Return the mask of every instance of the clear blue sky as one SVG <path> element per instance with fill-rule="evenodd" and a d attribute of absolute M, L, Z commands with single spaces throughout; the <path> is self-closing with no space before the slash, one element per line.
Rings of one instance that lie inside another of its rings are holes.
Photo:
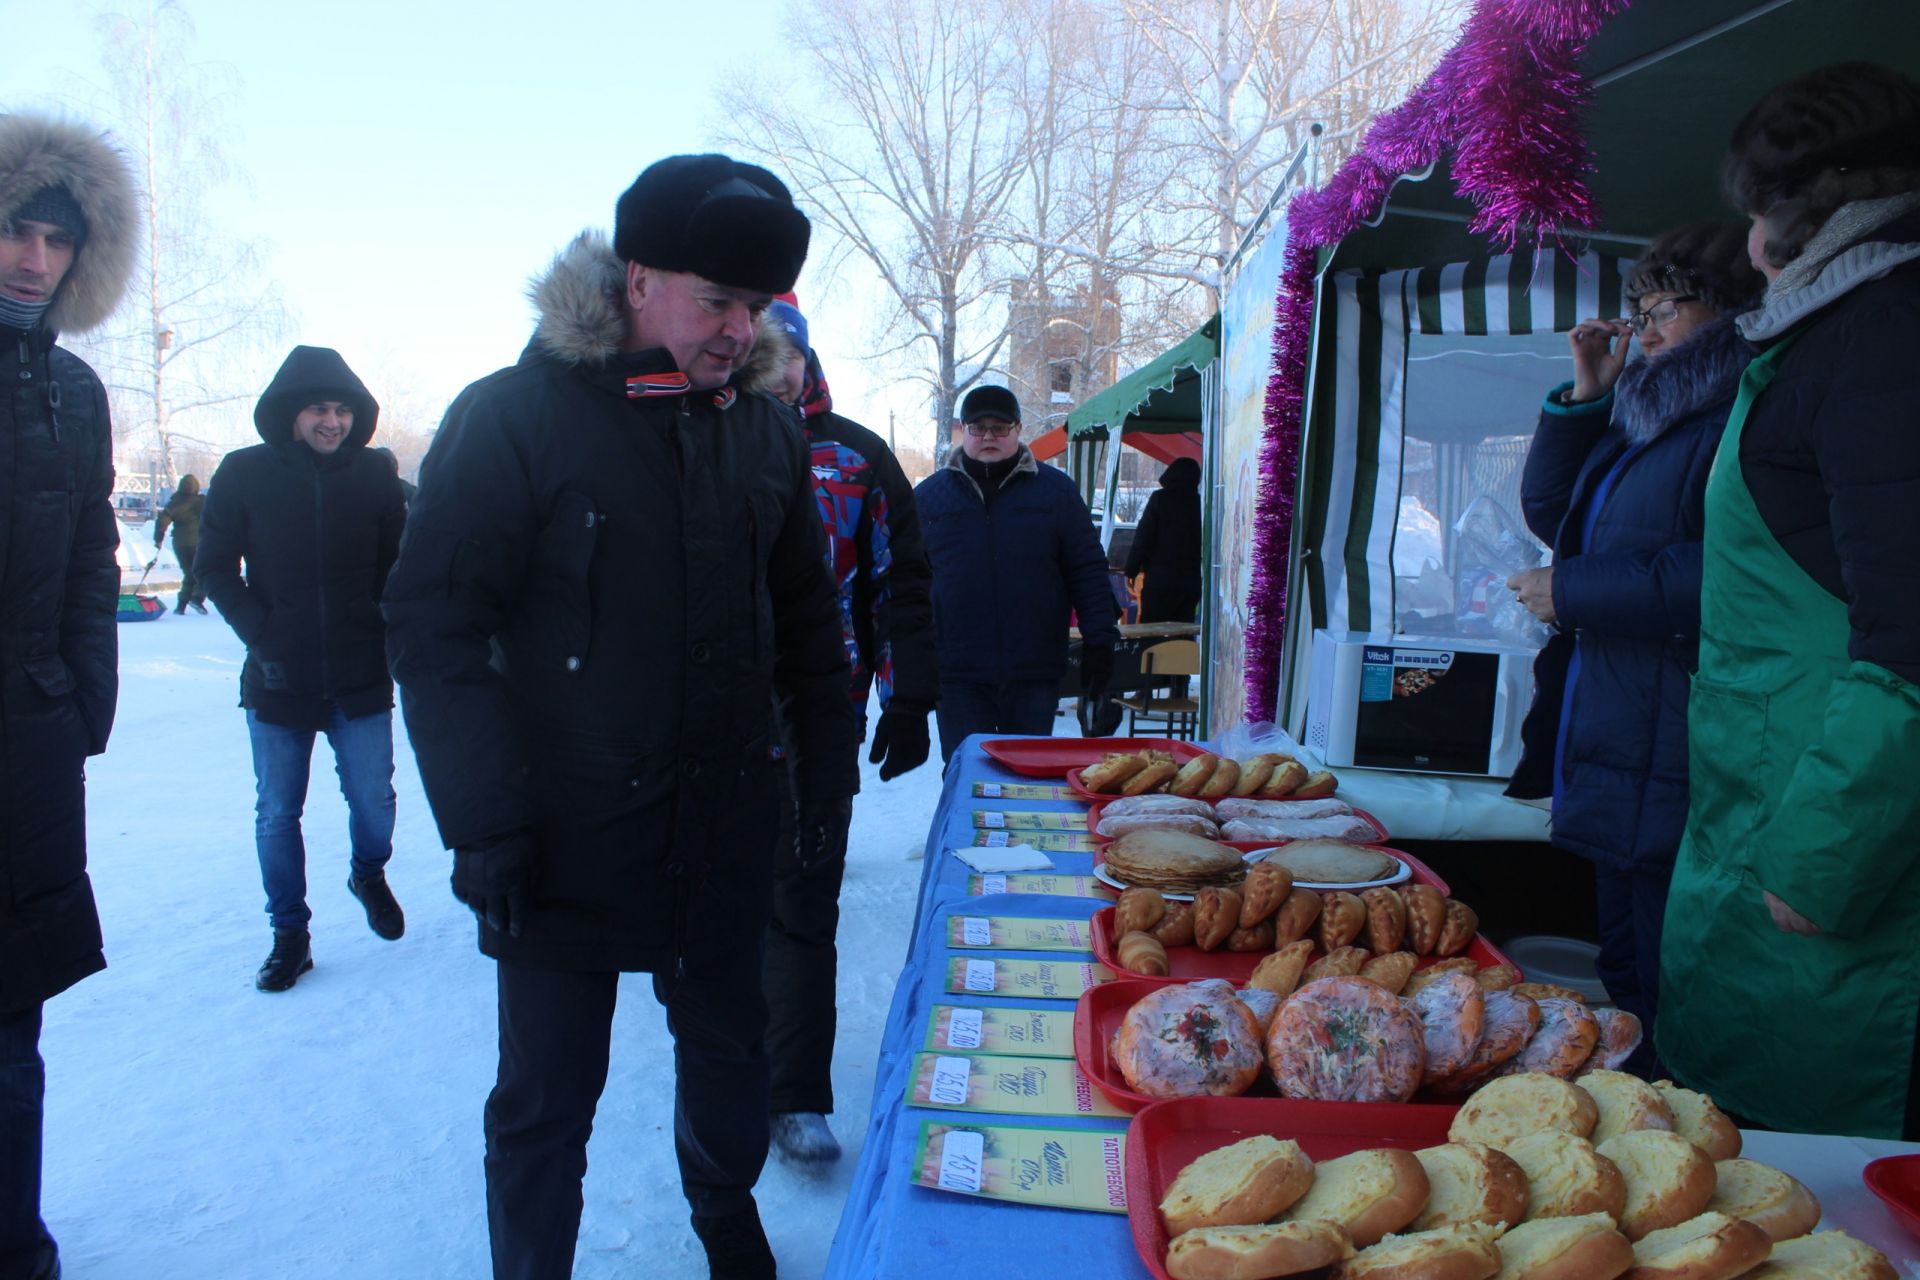
<path fill-rule="evenodd" d="M 219 141 L 243 184 L 233 184 L 208 205 L 223 227 L 269 244 L 268 271 L 281 285 L 292 319 L 286 341 L 336 346 L 392 404 L 436 411 L 464 384 L 516 358 L 533 325 L 524 284 L 580 228 L 610 226 L 614 199 L 644 165 L 668 153 L 709 148 L 719 123 L 717 87 L 727 72 L 763 69 L 769 95 L 805 72 L 781 53 L 782 5 L 775 0 L 733 0 L 725 5 L 603 0 L 545 4 L 333 0 L 297 5 L 244 0 L 188 0 L 194 60 L 226 67 L 236 91 L 221 120 Z M 55 107 L 83 116 L 89 86 L 105 81 L 97 4 L 0 0 L 0 25 L 9 46 L 0 107 Z M 884 434 L 886 411 L 855 358 L 873 305 L 864 283 L 832 280 L 812 266 L 798 286 L 838 400 Z M 282 352 L 263 358 L 262 385 Z"/>

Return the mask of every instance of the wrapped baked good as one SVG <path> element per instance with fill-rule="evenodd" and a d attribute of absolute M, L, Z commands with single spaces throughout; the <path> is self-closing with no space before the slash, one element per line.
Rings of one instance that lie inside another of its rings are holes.
<path fill-rule="evenodd" d="M 1239 953 L 1272 951 L 1274 937 L 1272 921 L 1263 921 L 1255 925 L 1235 927 L 1229 934 L 1224 944 L 1226 951 Z"/>
<path fill-rule="evenodd" d="M 1716 1168 L 1706 1155 L 1679 1135 L 1667 1130 L 1643 1129 L 1623 1132 L 1595 1146 L 1599 1154 L 1614 1163 L 1625 1181 L 1626 1197 L 1618 1228 L 1631 1240 L 1639 1240 L 1654 1231 L 1677 1225 L 1705 1212 L 1716 1190 Z"/>
<path fill-rule="evenodd" d="M 1146 932 L 1129 932 L 1121 936 L 1116 946 L 1116 959 L 1122 968 L 1142 976 L 1163 977 L 1169 974 L 1169 964 L 1165 946 Z"/>
<path fill-rule="evenodd" d="M 1220 799 L 1214 806 L 1214 815 L 1220 822 L 1238 818 L 1255 819 L 1297 819 L 1353 816 L 1354 809 L 1344 801 L 1328 799 L 1306 801 L 1290 799 L 1282 800 L 1267 800 L 1255 797 Z"/>
<path fill-rule="evenodd" d="M 1477 971 L 1474 975 L 1476 981 L 1484 991 L 1497 991 L 1509 989 L 1521 980 L 1520 971 L 1513 965 L 1504 963 L 1486 967 Z"/>
<path fill-rule="evenodd" d="M 1540 1024 L 1540 1012 L 1535 1002 L 1503 990 L 1484 993 L 1484 1017 L 1480 1041 L 1464 1070 L 1442 1078 L 1430 1073 L 1424 1083 L 1431 1089 L 1446 1093 L 1464 1092 L 1488 1077 L 1521 1052 Z"/>
<path fill-rule="evenodd" d="M 1155 761 L 1125 780 L 1120 786 L 1120 794 L 1124 796 L 1135 796 L 1148 792 L 1162 790 L 1178 771 L 1178 767 L 1170 761 Z"/>
<path fill-rule="evenodd" d="M 1123 935 L 1130 932 L 1150 930 L 1165 917 L 1169 904 L 1159 890 L 1135 887 L 1123 891 L 1116 901 L 1113 927 L 1115 935 Z"/>
<path fill-rule="evenodd" d="M 1585 996 L 1577 990 L 1562 985 L 1534 982 L 1520 982 L 1513 985 L 1511 989 L 1517 993 L 1536 1000 L 1552 998 L 1570 1000 L 1583 1004 L 1587 1003 Z"/>
<path fill-rule="evenodd" d="M 1398 951 L 1405 934 L 1407 917 L 1405 903 L 1399 892 L 1393 888 L 1381 886 L 1365 890 L 1359 896 L 1367 911 L 1367 927 L 1368 946 L 1377 955 Z"/>
<path fill-rule="evenodd" d="M 1281 948 L 1259 962 L 1249 980 L 1249 985 L 1268 990 L 1283 998 L 1291 995 L 1300 984 L 1313 949 L 1313 942 L 1308 939 L 1300 939 Z"/>
<path fill-rule="evenodd" d="M 1164 794 L 1148 794 L 1135 796 L 1126 796 L 1103 801 L 1101 807 L 1103 817 L 1110 817 L 1149 814 L 1185 815 L 1213 819 L 1213 806 L 1203 800 L 1184 796 Z"/>
<path fill-rule="evenodd" d="M 1283 1221 L 1333 1221 L 1345 1229 L 1357 1247 L 1370 1246 L 1414 1219 L 1424 1206 L 1430 1190 L 1425 1172 L 1413 1154 L 1401 1149 L 1382 1148 L 1357 1151 L 1334 1159 L 1316 1162 L 1314 1183 L 1283 1215 Z"/>
<path fill-rule="evenodd" d="M 1465 904 L 1453 899 L 1447 899 L 1442 929 L 1434 948 L 1434 954 L 1446 957 L 1455 956 L 1466 950 L 1478 932 L 1478 917 L 1476 912 Z"/>
<path fill-rule="evenodd" d="M 1320 895 L 1315 891 L 1296 886 L 1291 891 L 1274 918 L 1276 948 L 1280 948 L 1307 936 L 1317 921 L 1323 908 L 1323 901 Z"/>
<path fill-rule="evenodd" d="M 1416 995 L 1426 985 L 1450 974 L 1464 974 L 1470 977 L 1476 972 L 1477 964 L 1471 958 L 1459 957 L 1453 959 L 1438 961 L 1417 970 L 1412 976 L 1401 994 L 1410 998 Z"/>
<path fill-rule="evenodd" d="M 1395 951 L 1385 954 L 1376 954 L 1363 965 L 1358 975 L 1376 983 L 1391 994 L 1400 995 L 1413 973 L 1417 958 L 1410 953 L 1402 951 Z"/>
<path fill-rule="evenodd" d="M 1255 1016 L 1263 1039 L 1284 999 L 1280 994 L 1257 987 L 1249 986 L 1235 990 L 1236 994 Z"/>
<path fill-rule="evenodd" d="M 1410 1225 L 1416 1231 L 1457 1225 L 1479 1225 L 1495 1227 L 1503 1231 L 1523 1220 L 1527 1207 L 1528 1183 L 1524 1171 L 1503 1152 L 1478 1143 L 1450 1143 L 1418 1150 L 1414 1153 L 1427 1175 L 1430 1188 L 1427 1204 Z"/>
<path fill-rule="evenodd" d="M 1165 947 L 1192 945 L 1194 940 L 1194 915 L 1192 902 L 1168 902 L 1166 913 L 1157 924 L 1148 932 Z"/>
<path fill-rule="evenodd" d="M 1359 936 L 1366 924 L 1366 907 L 1356 895 L 1341 890 L 1324 893 L 1318 928 L 1320 944 L 1323 950 L 1331 952 L 1351 943 Z"/>
<path fill-rule="evenodd" d="M 1096 793 L 1117 793 L 1122 785 L 1135 774 L 1146 768 L 1150 762 L 1144 755 L 1137 753 L 1109 753 L 1098 762 L 1081 770 L 1080 782 L 1088 791 Z"/>
<path fill-rule="evenodd" d="M 1463 974 L 1452 973 L 1424 986 L 1408 1002 L 1421 1021 L 1423 1037 L 1425 1072 L 1443 1078 L 1464 1070 L 1478 1044 L 1484 1020 L 1484 994 L 1473 979 Z"/>
<path fill-rule="evenodd" d="M 1631 1012 L 1609 1006 L 1590 1009 L 1600 1027 L 1598 1043 L 1582 1070 L 1582 1075 L 1597 1070 L 1616 1070 L 1628 1061 L 1643 1041 L 1643 1029 L 1640 1019 Z"/>
<path fill-rule="evenodd" d="M 1328 953 L 1309 965 L 1303 975 L 1303 982 L 1310 982 L 1327 977 L 1357 976 L 1372 954 L 1364 948 L 1353 946 L 1342 946 Z"/>
<path fill-rule="evenodd" d="M 1421 956 L 1434 954 L 1446 921 L 1446 900 L 1436 887 L 1430 885 L 1415 883 L 1401 886 L 1401 892 L 1408 911 L 1407 943 L 1412 951 Z"/>
<path fill-rule="evenodd" d="M 1205 1154 L 1183 1167 L 1168 1187 L 1159 1207 L 1169 1238 L 1197 1228 L 1265 1223 L 1287 1209 L 1305 1193 L 1313 1181 L 1314 1165 L 1296 1142 L 1265 1135 L 1254 1135 Z"/>
<path fill-rule="evenodd" d="M 1218 756 L 1203 752 L 1181 766 L 1169 782 L 1167 790 L 1175 796 L 1190 797 L 1198 795 L 1211 776 L 1218 762 Z"/>
<path fill-rule="evenodd" d="M 1267 1058 L 1276 1083 L 1283 1097 L 1326 1100 L 1405 1102 L 1419 1087 L 1423 1060 L 1421 1032 L 1417 1017 L 1398 999 L 1371 982 L 1354 977 L 1327 977 L 1304 985 L 1283 1006 L 1267 1036 Z"/>
<path fill-rule="evenodd" d="M 1377 832 L 1371 824 L 1354 815 L 1311 818 L 1238 818 L 1227 820 L 1221 828 L 1222 837 L 1231 841 L 1294 841 L 1310 839 L 1326 839 L 1356 842 L 1377 839 Z"/>
<path fill-rule="evenodd" d="M 1241 767 L 1237 761 L 1224 757 L 1219 759 L 1209 777 L 1198 793 L 1199 798 L 1212 800 L 1230 796 L 1240 777 Z"/>
<path fill-rule="evenodd" d="M 1450 1125 L 1449 1136 L 1452 1141 L 1478 1141 L 1507 1151 L 1522 1136 L 1551 1129 L 1584 1139 L 1591 1133 L 1598 1117 L 1597 1106 L 1585 1091 L 1558 1077 L 1537 1073 L 1505 1075 L 1493 1080 L 1467 1100 Z"/>
<path fill-rule="evenodd" d="M 1196 894 L 1194 902 L 1194 944 L 1204 951 L 1212 951 L 1222 946 L 1238 926 L 1241 907 L 1241 896 L 1233 889 L 1208 887 Z"/>
<path fill-rule="evenodd" d="M 1540 1010 L 1541 1024 L 1525 1048 L 1505 1069 L 1511 1073 L 1542 1073 L 1570 1080 L 1585 1063 L 1598 1039 L 1598 1023 L 1584 1005 L 1577 1001 L 1555 998 L 1535 1000 Z"/>
<path fill-rule="evenodd" d="M 1291 893 L 1293 876 L 1285 867 L 1263 861 L 1255 864 L 1249 869 L 1240 889 L 1242 897 L 1240 925 L 1246 927 L 1265 922 L 1275 915 Z"/>
<path fill-rule="evenodd" d="M 1516 1138 L 1506 1144 L 1504 1151 L 1527 1174 L 1529 1190 L 1527 1220 L 1604 1213 L 1617 1223 L 1626 1206 L 1626 1183 L 1618 1168 L 1584 1139 L 1556 1129 L 1541 1129 Z"/>
<path fill-rule="evenodd" d="M 1253 1014 L 1225 981 L 1207 979 L 1161 987 L 1138 1000 L 1126 1013 L 1113 1041 L 1113 1058 L 1129 1088 L 1152 1097 L 1223 1096 L 1242 1094 L 1258 1075 L 1262 1060 L 1259 1030 Z"/>
<path fill-rule="evenodd" d="M 1155 830 L 1175 831 L 1208 839 L 1219 839 L 1223 834 L 1214 820 L 1192 815 L 1170 814 L 1145 814 L 1112 816 L 1103 814 L 1094 829 L 1094 834 L 1104 838 L 1116 838 L 1136 831 Z"/>

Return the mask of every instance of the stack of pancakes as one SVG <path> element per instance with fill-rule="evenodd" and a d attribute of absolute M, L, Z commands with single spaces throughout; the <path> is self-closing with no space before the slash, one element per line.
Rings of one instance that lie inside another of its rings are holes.
<path fill-rule="evenodd" d="M 1217 842 L 1173 830 L 1150 829 L 1131 832 L 1116 839 L 1104 851 L 1106 873 L 1128 886 L 1157 889 L 1164 893 L 1193 894 L 1206 887 L 1232 887 L 1245 879 L 1246 865 L 1240 852 Z"/>

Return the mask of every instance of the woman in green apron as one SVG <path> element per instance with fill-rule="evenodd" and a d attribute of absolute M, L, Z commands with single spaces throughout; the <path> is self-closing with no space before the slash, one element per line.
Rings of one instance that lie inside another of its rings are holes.
<path fill-rule="evenodd" d="M 1763 350 L 1744 376 L 1706 491 L 1700 659 L 1689 708 L 1691 807 L 1669 900 L 1663 945 L 1658 1050 L 1675 1075 L 1747 1120 L 1773 1128 L 1885 1137 L 1920 1136 L 1914 1076 L 1920 1004 L 1920 778 L 1920 365 L 1920 84 L 1874 64 L 1850 64 L 1813 73 L 1768 94 L 1736 129 L 1726 176 L 1729 194 L 1754 220 L 1753 261 L 1771 281 L 1761 308 L 1740 318 L 1741 332 Z"/>

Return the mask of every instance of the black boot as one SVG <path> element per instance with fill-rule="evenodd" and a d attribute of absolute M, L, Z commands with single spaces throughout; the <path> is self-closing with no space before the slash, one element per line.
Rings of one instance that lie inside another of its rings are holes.
<path fill-rule="evenodd" d="M 364 907 L 370 928 L 380 937 L 386 940 L 397 940 L 404 934 L 405 922 L 402 910 L 391 891 L 384 874 L 377 874 L 372 877 L 363 879 L 350 875 L 348 886 L 350 892 Z"/>
<path fill-rule="evenodd" d="M 692 1217 L 692 1224 L 707 1253 L 711 1280 L 776 1280 L 775 1260 L 757 1214 L 757 1207 L 751 1204 L 743 1211 L 730 1215 L 706 1217 L 697 1214 Z"/>
<path fill-rule="evenodd" d="M 273 948 L 256 975 L 256 988 L 264 992 L 278 992 L 287 990 L 294 986 L 299 977 L 314 967 L 310 952 L 310 933 L 304 928 L 275 928 Z"/>

